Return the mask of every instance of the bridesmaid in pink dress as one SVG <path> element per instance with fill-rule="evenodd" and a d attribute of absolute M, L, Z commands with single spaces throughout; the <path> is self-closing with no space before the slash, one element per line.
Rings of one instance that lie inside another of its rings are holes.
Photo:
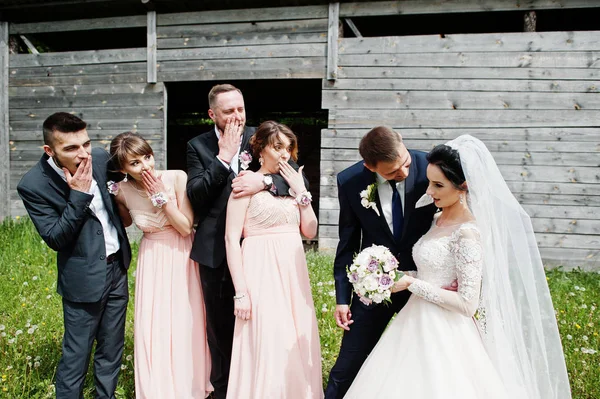
<path fill-rule="evenodd" d="M 208 396 L 212 390 L 210 382 L 210 357 L 207 344 L 204 308 L 198 265 L 189 258 L 192 242 L 193 213 L 185 191 L 186 175 L 183 171 L 155 171 L 152 148 L 140 135 L 127 132 L 114 137 L 110 150 L 115 168 L 126 175 L 125 179 L 109 188 L 115 195 L 121 216 L 126 227 L 133 222 L 144 234 L 140 243 L 136 275 L 134 333 L 135 385 L 136 399 L 200 399 Z"/>
<path fill-rule="evenodd" d="M 278 197 L 265 190 L 250 197 L 230 198 L 227 210 L 226 235 L 227 259 L 236 291 L 234 312 L 236 316 L 231 365 L 227 395 L 227 399 L 318 399 L 323 398 L 320 345 L 316 319 L 301 234 L 311 238 L 317 233 L 317 219 L 310 203 L 311 197 L 304 184 L 301 167 L 297 173 L 287 162 L 290 158 L 297 159 L 297 139 L 288 127 L 268 120 L 260 125 L 251 141 L 253 156 L 259 158 L 261 165 L 259 172 L 265 174 L 279 173 L 287 180 L 293 197 Z M 243 234 L 244 239 L 240 248 L 240 239 Z"/>

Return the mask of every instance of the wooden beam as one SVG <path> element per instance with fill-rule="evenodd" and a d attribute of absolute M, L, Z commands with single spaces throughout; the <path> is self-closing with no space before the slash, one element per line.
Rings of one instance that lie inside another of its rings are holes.
<path fill-rule="evenodd" d="M 0 221 L 10 216 L 9 178 L 10 174 L 9 133 L 8 81 L 9 71 L 9 27 L 8 22 L 0 22 Z"/>
<path fill-rule="evenodd" d="M 361 38 L 363 37 L 362 35 L 354 23 L 350 18 L 346 18 L 345 21 L 348 25 L 354 34 L 357 38 Z"/>
<path fill-rule="evenodd" d="M 31 54 L 39 54 L 39 52 L 36 48 L 31 42 L 25 35 L 20 35 L 20 37 L 23 41 L 27 47 Z"/>
<path fill-rule="evenodd" d="M 391 15 L 432 14 L 474 12 L 509 11 L 521 11 L 551 9 L 564 9 L 600 7 L 600 3 L 596 0 L 529 0 L 525 2 L 521 0 L 508 0 L 504 1 L 492 0 L 464 0 L 459 2 L 455 1 L 423 0 L 402 0 L 400 1 L 377 1 L 346 3 L 341 4 L 340 11 L 340 17 L 378 16 Z"/>
<path fill-rule="evenodd" d="M 147 14 L 147 82 L 153 84 L 157 82 L 157 47 L 156 24 L 156 11 L 148 11 Z"/>
<path fill-rule="evenodd" d="M 328 80 L 335 80 L 337 77 L 338 55 L 339 22 L 339 17 L 340 5 L 337 1 L 336 3 L 329 3 L 328 30 L 327 61 L 327 69 L 326 76 Z"/>
<path fill-rule="evenodd" d="M 100 18 L 61 21 L 58 23 L 55 21 L 14 24 L 10 24 L 10 34 L 16 34 L 39 33 L 52 32 L 75 31 L 87 30 L 108 29 L 123 28 L 146 27 L 146 16 L 142 15 L 135 16 Z"/>

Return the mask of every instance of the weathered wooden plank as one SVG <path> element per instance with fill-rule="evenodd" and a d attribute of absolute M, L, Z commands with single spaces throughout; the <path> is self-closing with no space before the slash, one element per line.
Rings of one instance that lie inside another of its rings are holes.
<path fill-rule="evenodd" d="M 525 2 L 517 0 L 504 1 L 500 2 L 492 0 L 467 0 L 459 2 L 447 1 L 441 1 L 404 0 L 400 1 L 386 1 L 363 3 L 358 2 L 354 3 L 342 3 L 340 10 L 340 17 L 372 16 L 395 15 L 451 13 L 474 12 L 509 11 L 539 10 L 548 9 L 582 8 L 597 7 L 600 5 L 594 0 L 529 0 Z"/>
<path fill-rule="evenodd" d="M 337 78 L 338 60 L 338 50 L 339 28 L 340 21 L 339 16 L 339 10 L 340 6 L 339 2 L 329 3 L 328 18 L 327 52 L 327 80 L 334 80 Z"/>
<path fill-rule="evenodd" d="M 163 101 L 163 94 L 159 92 L 153 93 L 109 94 L 82 95 L 68 96 L 50 96 L 28 97 L 10 97 L 10 109 L 57 108 L 63 107 L 76 109 L 78 108 L 97 107 L 132 106 L 147 106 L 162 105 Z"/>
<path fill-rule="evenodd" d="M 26 144 L 22 143 L 11 145 L 10 152 L 10 161 L 12 166 L 24 167 L 27 165 L 32 165 L 39 161 L 40 158 L 43 153 L 43 142 L 30 143 L 27 144 L 30 149 L 19 149 Z M 147 140 L 155 152 L 155 158 L 157 158 L 159 153 L 164 152 L 164 141 L 162 138 L 156 139 L 148 138 Z M 91 141 L 94 147 L 100 147 L 106 149 L 108 152 L 112 137 L 110 138 Z"/>
<path fill-rule="evenodd" d="M 86 85 L 50 86 L 43 86 L 39 87 L 31 86 L 11 86 L 8 91 L 11 99 L 12 100 L 18 97 L 23 97 L 42 96 L 46 97 L 57 96 L 61 97 L 64 96 L 116 94 L 129 93 L 133 94 L 140 93 L 157 93 L 163 91 L 163 85 L 154 85 L 129 83 L 127 84 Z"/>
<path fill-rule="evenodd" d="M 442 53 L 388 54 L 369 54 L 351 55 L 339 54 L 339 66 L 361 66 L 365 67 L 376 66 L 403 67 L 425 67 L 429 66 L 440 67 L 456 67 L 479 68 L 483 67 L 494 68 L 585 68 L 596 69 L 600 68 L 600 52 L 546 52 L 542 53 L 530 52 L 512 52 Z"/>
<path fill-rule="evenodd" d="M 157 18 L 156 11 L 147 11 L 147 61 L 146 59 L 147 66 L 147 83 L 157 83 L 157 46 L 156 23 Z"/>
<path fill-rule="evenodd" d="M 248 46 L 282 44 L 293 45 L 305 43 L 326 43 L 327 37 L 326 32 L 317 32 L 313 33 L 261 33 L 239 34 L 224 34 L 212 36 L 190 36 L 178 38 L 174 38 L 158 39 L 158 49 L 192 48 L 201 47 Z"/>
<path fill-rule="evenodd" d="M 598 151 L 595 156 L 591 154 L 578 152 L 571 152 L 567 153 L 558 151 L 554 152 L 530 152 L 526 150 L 522 151 L 491 152 L 498 165 L 523 165 L 546 166 L 583 166 L 600 167 L 600 144 L 597 145 Z M 329 148 L 323 148 L 321 151 L 321 161 L 357 161 L 362 160 L 357 149 Z M 409 148 L 416 148 L 412 146 Z"/>
<path fill-rule="evenodd" d="M 96 18 L 60 21 L 58 24 L 56 21 L 27 23 L 14 23 L 10 24 L 10 34 L 46 33 L 51 32 L 80 31 L 88 30 L 107 29 L 123 28 L 146 27 L 146 20 L 145 16 L 139 15 L 134 16 L 100 18 Z"/>
<path fill-rule="evenodd" d="M 329 128 L 372 128 L 374 124 L 391 126 L 393 128 L 399 127 L 410 128 L 439 128 L 451 126 L 468 128 L 521 127 L 556 127 L 597 126 L 600 112 L 593 110 L 564 110 L 559 112 L 544 110 L 505 110 L 499 111 L 455 110 L 349 110 L 334 109 L 329 111 Z"/>
<path fill-rule="evenodd" d="M 398 91 L 376 91 L 372 90 L 356 91 L 344 91 L 324 90 L 322 96 L 322 107 L 328 109 L 340 108 L 349 109 L 496 109 L 502 110 L 507 109 L 550 109 L 561 110 L 584 109 L 600 110 L 600 96 L 596 93 L 554 93 L 550 95 L 548 93 L 492 92 L 464 91 L 414 91 L 410 90 Z"/>
<path fill-rule="evenodd" d="M 313 19 L 286 21 L 254 22 L 221 24 L 193 25 L 167 26 L 159 26 L 157 29 L 157 39 L 170 38 L 177 38 L 199 36 L 213 36 L 227 34 L 271 33 L 308 33 L 313 32 L 322 33 L 327 31 L 327 17 L 320 19 Z M 163 17 L 159 15 L 159 21 Z"/>
<path fill-rule="evenodd" d="M 538 233 L 536 236 L 538 246 L 542 247 L 565 248 L 596 250 L 600 247 L 600 236 L 594 235 L 561 234 L 543 233 Z"/>
<path fill-rule="evenodd" d="M 146 83 L 147 74 L 145 70 L 143 72 L 137 73 L 108 74 L 104 75 L 94 75 L 46 77 L 22 78 L 10 78 L 10 86 L 55 86 L 78 85 L 101 85 L 137 83 Z"/>
<path fill-rule="evenodd" d="M 578 32 L 536 32 L 465 34 L 433 35 L 425 35 L 390 37 L 344 38 L 340 40 L 339 54 L 397 54 L 441 52 L 445 53 L 462 52 L 506 52 L 513 51 L 520 52 L 597 51 L 600 46 L 600 32 L 594 31 L 582 31 Z"/>
<path fill-rule="evenodd" d="M 84 119 L 88 125 L 87 130 L 118 130 L 122 129 L 126 130 L 137 129 L 162 129 L 163 125 L 161 119 L 156 119 L 136 118 L 132 116 L 130 118 L 114 119 L 101 117 L 99 118 L 90 118 Z M 39 113 L 39 117 L 32 120 L 10 120 L 10 129 L 14 131 L 41 131 L 44 120 L 53 112 L 46 114 Z"/>
<path fill-rule="evenodd" d="M 163 138 L 164 129 L 143 129 L 135 128 L 135 129 L 128 125 L 122 128 L 109 130 L 110 129 L 87 129 L 88 135 L 91 139 L 96 141 L 105 140 L 110 140 L 115 136 L 126 131 L 131 131 L 139 133 L 145 138 L 155 140 Z M 36 131 L 10 130 L 11 149 L 14 145 L 18 148 L 25 143 L 32 142 L 38 144 L 43 141 L 43 135 L 42 130 Z"/>
<path fill-rule="evenodd" d="M 548 182 L 534 182 L 512 181 L 507 181 L 507 185 L 512 192 L 516 194 L 531 194 L 545 196 L 552 194 L 557 194 L 579 196 L 594 196 L 594 198 L 600 195 L 600 185 L 591 183 L 574 183 L 570 182 L 566 183 Z M 330 185 L 320 185 L 320 194 L 321 198 L 329 197 L 333 198 L 337 198 L 337 186 L 335 182 L 328 179 L 324 182 Z"/>
<path fill-rule="evenodd" d="M 366 79 L 338 79 L 334 81 L 323 81 L 323 87 L 325 91 L 332 90 L 349 91 L 378 90 L 400 91 L 404 90 L 435 91 L 467 91 L 490 92 L 520 92 L 585 93 L 600 93 L 600 80 L 596 81 L 543 80 L 518 80 L 496 79 L 407 79 L 382 78 L 378 79 L 368 78 Z"/>
<path fill-rule="evenodd" d="M 546 80 L 550 79 L 563 80 L 590 80 L 597 81 L 600 77 L 600 71 L 596 69 L 570 68 L 475 68 L 427 66 L 419 67 L 385 66 L 363 66 L 353 67 L 339 63 L 338 78 L 382 78 L 413 79 L 417 78 L 424 79 L 521 79 L 529 80 L 536 79 Z"/>
<path fill-rule="evenodd" d="M 567 142 L 600 142 L 600 127 L 590 127 L 566 128 L 558 127 L 556 128 L 517 128 L 497 129 L 493 128 L 481 129 L 450 128 L 432 129 L 407 129 L 401 128 L 395 129 L 403 135 L 404 140 L 424 140 L 429 139 L 444 142 L 455 138 L 463 134 L 470 134 L 484 141 L 503 141 L 507 142 L 516 141 L 546 141 L 550 142 L 554 141 Z M 362 129 L 322 129 L 322 137 L 331 138 L 340 137 L 357 138 L 361 138 L 366 134 L 368 130 Z M 552 150 L 557 149 L 556 144 L 548 143 L 548 147 Z"/>
<path fill-rule="evenodd" d="M 600 262 L 600 250 L 573 249 L 569 249 L 549 247 L 549 248 L 543 247 L 539 249 L 546 268 L 560 267 L 564 270 L 569 270 L 575 268 L 587 271 L 597 272 L 598 266 L 598 262 Z"/>
<path fill-rule="evenodd" d="M 299 78 L 314 78 L 321 79 L 325 77 L 325 57 L 303 57 L 305 58 L 257 59 L 239 59 L 221 60 L 160 62 L 158 76 L 160 81 L 166 82 L 175 81 L 217 80 L 252 79 Z"/>
<path fill-rule="evenodd" d="M 491 153 L 506 152 L 516 152 L 520 154 L 529 152 L 530 154 L 544 152 L 554 153 L 558 152 L 563 153 L 588 153 L 591 158 L 600 151 L 600 144 L 597 142 L 559 142 L 527 141 L 491 140 L 483 140 Z M 345 137 L 342 133 L 337 136 L 330 138 L 323 135 L 320 146 L 324 149 L 354 149 L 358 148 L 360 137 Z M 414 150 L 429 151 L 437 144 L 445 143 L 447 141 L 426 138 L 420 139 L 406 138 L 405 136 L 404 141 L 407 147 Z M 482 139 L 480 135 L 475 132 L 474 137 Z"/>
<path fill-rule="evenodd" d="M 159 14 L 157 22 L 159 26 L 172 25 L 195 24 L 220 23 L 269 21 L 286 21 L 300 19 L 314 19 L 327 17 L 327 6 L 321 5 L 316 5 L 312 6 L 287 7 L 265 8 L 254 8 L 234 10 L 221 10 L 179 13 Z"/>
<path fill-rule="evenodd" d="M 9 26 L 8 22 L 0 22 L 0 221 L 7 217 L 10 217 L 9 200 L 9 188 L 10 164 L 8 158 L 9 152 L 8 148 L 9 140 L 9 102 L 8 89 L 9 55 Z"/>
<path fill-rule="evenodd" d="M 24 67 L 68 65 L 98 64 L 142 61 L 146 60 L 146 48 L 130 48 L 128 49 L 118 49 L 100 50 L 42 53 L 37 55 L 29 54 L 14 54 L 10 56 L 10 68 Z"/>
<path fill-rule="evenodd" d="M 117 74 L 126 73 L 141 73 L 146 71 L 146 67 L 145 62 L 136 62 L 132 63 L 100 64 L 58 66 L 11 68 L 10 73 L 10 79 L 32 78 L 62 76 L 95 75 Z"/>
<path fill-rule="evenodd" d="M 585 207 L 579 206 L 561 206 L 539 205 L 530 205 L 526 204 L 522 206 L 532 219 L 534 218 L 566 219 L 570 221 L 575 219 L 596 220 L 598 212 L 600 212 L 600 207 L 595 207 L 589 206 Z M 337 225 L 339 218 L 339 211 L 336 209 L 321 209 L 319 212 L 319 222 L 321 226 L 326 225 Z M 322 201 L 323 197 L 319 200 Z"/>
<path fill-rule="evenodd" d="M 72 113 L 84 120 L 89 119 L 143 119 L 162 119 L 162 106 L 127 107 L 123 106 L 119 107 L 85 108 L 80 109 L 70 108 L 61 108 L 63 109 L 49 108 L 17 109 L 9 110 L 9 116 L 11 121 L 38 119 L 59 111 Z"/>
<path fill-rule="evenodd" d="M 219 59 L 260 58 L 302 57 L 324 57 L 326 53 L 326 45 L 318 43 L 307 43 L 309 44 L 286 45 L 275 45 L 244 47 L 219 47 L 180 49 L 163 49 L 158 51 L 158 61 L 196 60 Z"/>

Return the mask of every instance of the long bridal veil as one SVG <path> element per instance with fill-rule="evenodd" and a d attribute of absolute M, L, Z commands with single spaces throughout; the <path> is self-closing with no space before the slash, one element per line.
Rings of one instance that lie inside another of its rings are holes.
<path fill-rule="evenodd" d="M 567 372 L 554 309 L 530 218 L 509 190 L 490 152 L 481 141 L 469 135 L 463 135 L 446 144 L 458 151 L 467 182 L 469 205 L 477 221 L 481 234 L 484 251 L 483 277 L 478 321 L 486 348 L 505 384 L 511 398 L 536 399 L 570 399 L 571 395 Z"/>

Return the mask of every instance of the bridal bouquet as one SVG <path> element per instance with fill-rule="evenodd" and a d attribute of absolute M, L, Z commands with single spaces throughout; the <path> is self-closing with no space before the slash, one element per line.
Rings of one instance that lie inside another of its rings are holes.
<path fill-rule="evenodd" d="M 403 276 L 402 272 L 397 270 L 399 265 L 397 261 L 388 248 L 378 245 L 374 245 L 364 249 L 355 257 L 352 264 L 348 269 L 347 275 L 361 301 L 369 306 L 373 301 L 378 304 L 384 302 L 390 302 L 391 289 L 395 282 Z"/>

